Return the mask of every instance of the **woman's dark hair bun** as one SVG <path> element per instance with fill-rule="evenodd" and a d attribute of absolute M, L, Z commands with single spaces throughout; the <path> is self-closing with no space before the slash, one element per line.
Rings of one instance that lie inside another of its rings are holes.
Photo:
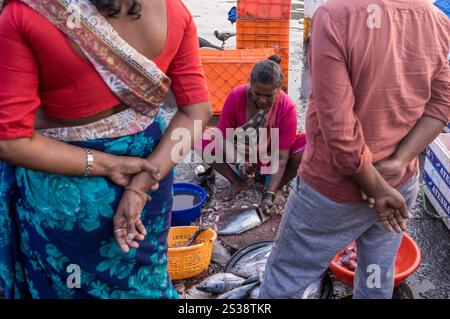
<path fill-rule="evenodd" d="M 280 56 L 276 55 L 271 55 L 273 56 L 268 57 L 268 60 L 270 60 L 278 64 L 279 65 L 280 65 L 282 61 Z"/>

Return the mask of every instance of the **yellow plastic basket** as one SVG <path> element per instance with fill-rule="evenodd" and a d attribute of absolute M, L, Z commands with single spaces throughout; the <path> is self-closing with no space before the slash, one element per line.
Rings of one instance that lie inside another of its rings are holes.
<path fill-rule="evenodd" d="M 217 235 L 215 231 L 209 228 L 201 233 L 195 241 L 200 243 L 187 247 L 182 247 L 187 241 L 199 228 L 196 226 L 180 226 L 178 227 L 171 227 L 169 232 L 168 241 L 169 246 L 168 253 L 168 270 L 172 280 L 186 279 L 197 275 L 208 268 L 211 260 L 213 244 L 217 237 Z"/>

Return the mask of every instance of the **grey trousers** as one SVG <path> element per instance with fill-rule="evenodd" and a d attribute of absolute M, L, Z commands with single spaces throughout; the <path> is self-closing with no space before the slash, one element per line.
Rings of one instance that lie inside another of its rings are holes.
<path fill-rule="evenodd" d="M 276 239 L 267 263 L 262 284 L 260 290 L 260 298 L 268 299 L 287 298 L 301 298 L 307 287 L 319 278 L 326 271 L 335 255 L 353 241 L 356 241 L 358 261 L 358 267 L 356 272 L 353 293 L 353 298 L 364 299 L 374 298 L 379 299 L 392 299 L 394 284 L 395 258 L 404 234 L 388 233 L 379 221 L 375 210 L 368 208 L 367 203 L 351 204 L 343 204 L 335 202 L 322 195 L 307 184 L 301 178 L 297 178 L 295 185 L 289 197 Z M 417 198 L 419 187 L 419 174 L 417 174 L 398 189 L 407 202 L 408 209 L 412 208 Z M 373 275 L 378 275 L 378 283 Z"/>

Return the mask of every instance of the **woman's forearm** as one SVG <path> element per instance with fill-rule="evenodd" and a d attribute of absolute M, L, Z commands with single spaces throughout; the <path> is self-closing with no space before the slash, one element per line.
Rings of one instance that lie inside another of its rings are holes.
<path fill-rule="evenodd" d="M 47 173 L 58 174 L 73 176 L 79 176 L 83 174 L 86 168 L 87 163 L 85 149 L 64 143 L 47 137 L 36 132 L 31 138 L 20 138 L 0 141 L 0 160 L 4 161 L 13 165 Z M 106 176 L 111 165 L 111 155 L 93 150 L 94 163 L 91 175 L 96 176 Z"/>
<path fill-rule="evenodd" d="M 148 158 L 149 161 L 158 168 L 162 179 L 182 160 L 193 147 L 194 143 L 199 140 L 211 117 L 211 113 L 210 104 L 206 102 L 180 108 L 173 118 L 156 148 Z M 156 181 L 146 172 L 142 172 L 134 177 L 130 185 L 143 191 L 148 191 Z M 194 130 L 194 123 L 197 127 Z"/>
<path fill-rule="evenodd" d="M 280 158 L 278 171 L 270 176 L 270 180 L 269 185 L 267 191 L 270 192 L 276 193 L 277 192 L 282 179 L 285 172 L 288 160 L 288 158 Z"/>

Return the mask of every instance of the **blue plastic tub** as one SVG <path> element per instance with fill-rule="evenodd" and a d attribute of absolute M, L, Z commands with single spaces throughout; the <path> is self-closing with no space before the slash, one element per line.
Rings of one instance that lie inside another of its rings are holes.
<path fill-rule="evenodd" d="M 172 210 L 172 215 L 171 226 L 188 226 L 198 218 L 200 217 L 201 211 L 201 207 L 206 200 L 207 196 L 205 189 L 195 184 L 191 183 L 173 183 L 173 192 L 174 196 L 178 193 L 189 193 L 195 196 L 198 196 L 200 201 L 194 206 L 190 208 L 179 210 Z"/>

